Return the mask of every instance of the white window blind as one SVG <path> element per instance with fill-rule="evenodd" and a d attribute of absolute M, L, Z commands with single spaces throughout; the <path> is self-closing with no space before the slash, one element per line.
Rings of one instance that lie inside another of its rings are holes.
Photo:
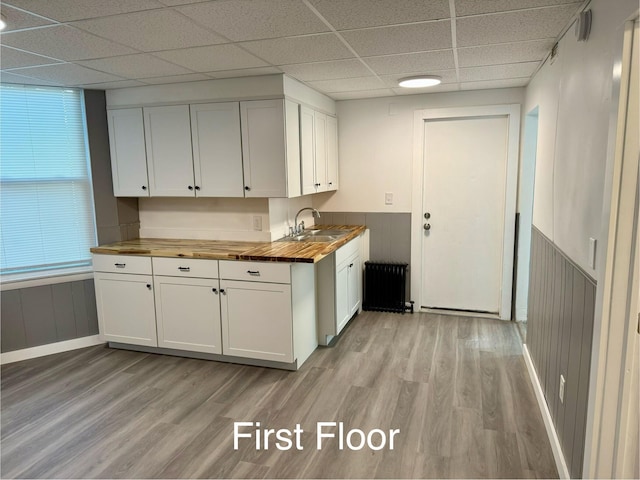
<path fill-rule="evenodd" d="M 1 243 L 0 262 L 0 273 L 5 274 L 48 271 L 90 265 L 91 261 L 89 248 L 96 244 L 96 235 L 82 90 L 76 89 L 11 85 L 0 85 L 0 239 Z"/>

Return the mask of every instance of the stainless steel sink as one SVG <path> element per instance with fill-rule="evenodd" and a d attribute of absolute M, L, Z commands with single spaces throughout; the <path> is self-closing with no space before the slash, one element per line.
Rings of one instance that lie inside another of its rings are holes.
<path fill-rule="evenodd" d="M 341 230 L 325 230 L 319 229 L 317 230 L 306 230 L 300 235 L 284 237 L 276 241 L 281 242 L 324 242 L 329 243 L 334 241 L 347 234 L 349 231 Z"/>

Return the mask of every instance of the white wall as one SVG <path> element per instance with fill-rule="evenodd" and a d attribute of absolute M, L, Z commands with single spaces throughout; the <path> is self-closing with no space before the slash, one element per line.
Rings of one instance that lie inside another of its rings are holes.
<path fill-rule="evenodd" d="M 139 198 L 140 238 L 173 238 L 251 241 L 271 241 L 268 199 L 224 198 Z M 262 221 L 263 231 L 253 231 L 253 216 L 259 216 Z"/>
<path fill-rule="evenodd" d="M 577 41 L 571 28 L 559 43 L 559 54 L 554 62 L 547 61 L 527 88 L 525 112 L 539 106 L 539 137 L 536 170 L 533 223 L 563 251 L 588 273 L 595 277 L 595 270 L 589 263 L 589 237 L 598 239 L 600 232 L 610 111 L 612 106 L 612 87 L 614 50 L 619 40 L 613 33 L 620 29 L 625 20 L 638 9 L 638 0 L 594 0 L 589 6 L 593 12 L 593 24 L 590 37 L 585 43 Z"/>
<path fill-rule="evenodd" d="M 314 207 L 326 211 L 349 212 L 411 212 L 414 115 L 415 110 L 430 108 L 524 103 L 524 88 L 424 94 L 336 102 L 339 126 L 339 192 L 315 195 L 313 201 Z M 385 192 L 392 192 L 394 197 L 393 205 L 384 205 Z"/>

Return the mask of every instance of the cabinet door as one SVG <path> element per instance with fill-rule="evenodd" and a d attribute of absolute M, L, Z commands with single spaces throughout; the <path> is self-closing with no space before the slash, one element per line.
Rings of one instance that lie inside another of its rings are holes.
<path fill-rule="evenodd" d="M 327 121 L 327 116 L 320 112 L 315 112 L 314 124 L 315 128 L 315 182 L 316 192 L 322 192 L 327 190 L 327 147 L 326 143 Z"/>
<path fill-rule="evenodd" d="M 147 158 L 151 196 L 170 196 L 191 197 L 195 196 L 189 108 L 187 104 L 178 106 L 144 107 L 144 122 Z"/>
<path fill-rule="evenodd" d="M 100 333 L 106 341 L 149 346 L 157 346 L 155 312 L 152 279 L 151 275 L 118 274 L 99 272 L 95 272 L 94 277 Z"/>
<path fill-rule="evenodd" d="M 223 354 L 228 355 L 289 363 L 293 362 L 291 286 L 287 284 L 275 284 L 221 280 L 220 300 L 222 316 Z"/>
<path fill-rule="evenodd" d="M 337 266 L 335 284 L 336 289 L 335 294 L 336 316 L 336 334 L 340 333 L 351 317 L 351 312 L 348 289 L 350 284 L 349 279 L 349 263 L 344 263 Z"/>
<path fill-rule="evenodd" d="M 304 195 L 316 193 L 315 157 L 314 131 L 315 129 L 315 112 L 311 109 L 301 105 L 300 113 L 301 162 L 302 194 Z"/>
<path fill-rule="evenodd" d="M 331 116 L 327 116 L 326 131 L 327 166 L 327 188 L 330 192 L 338 189 L 338 147 L 337 124 L 337 119 Z"/>
<path fill-rule="evenodd" d="M 207 279 L 161 276 L 155 276 L 154 281 L 158 338 L 158 346 L 182 350 L 220 354 L 222 353 L 221 338 L 219 283 L 217 279 Z"/>
<path fill-rule="evenodd" d="M 144 129 L 142 108 L 129 108 L 131 109 L 112 110 L 108 111 L 108 126 L 112 171 L 114 196 L 144 197 L 149 195 Z"/>
<path fill-rule="evenodd" d="M 229 103 L 202 104 L 190 105 L 192 142 L 193 146 L 193 164 L 195 179 L 196 197 L 244 197 L 244 192 L 239 105 L 238 101 Z"/>
<path fill-rule="evenodd" d="M 348 291 L 349 299 L 349 317 L 351 317 L 360 309 L 361 299 L 361 284 L 362 270 L 360 256 L 355 256 L 349 265 Z"/>
<path fill-rule="evenodd" d="M 241 123 L 243 160 L 245 191 L 245 197 L 286 197 L 287 195 L 284 118 L 284 100 L 267 100 L 265 101 L 251 101 L 241 102 Z"/>

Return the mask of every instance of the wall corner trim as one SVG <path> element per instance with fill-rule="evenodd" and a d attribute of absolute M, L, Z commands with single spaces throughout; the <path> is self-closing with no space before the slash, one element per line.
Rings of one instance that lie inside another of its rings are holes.
<path fill-rule="evenodd" d="M 13 351 L 0 354 L 0 365 L 2 365 L 44 356 L 92 346 L 100 345 L 106 343 L 102 340 L 100 335 L 93 335 L 91 336 L 83 337 L 39 346 Z"/>
<path fill-rule="evenodd" d="M 523 344 L 523 355 L 536 397 L 543 419 L 545 427 L 551 446 L 556 465 L 560 479 L 571 479 L 568 469 L 564 456 L 562 452 L 561 445 L 556 431 L 553 422 L 543 391 L 536 372 L 526 344 Z"/>

